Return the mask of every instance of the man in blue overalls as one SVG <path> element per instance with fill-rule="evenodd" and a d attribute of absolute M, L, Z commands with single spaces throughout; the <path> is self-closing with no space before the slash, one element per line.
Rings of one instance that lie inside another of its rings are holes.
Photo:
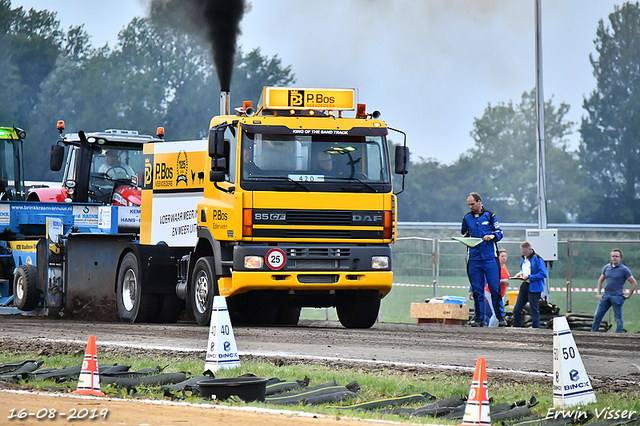
<path fill-rule="evenodd" d="M 474 247 L 469 248 L 468 255 L 467 270 L 473 293 L 474 305 L 476 315 L 475 320 L 471 325 L 475 327 L 482 327 L 484 320 L 484 287 L 487 282 L 491 294 L 493 306 L 499 321 L 499 326 L 506 326 L 499 304 L 500 300 L 500 269 L 498 259 L 497 242 L 503 238 L 503 234 L 495 214 L 483 208 L 479 193 L 471 192 L 466 200 L 471 211 L 465 215 L 462 221 L 461 233 L 467 237 L 482 238 L 482 242 Z"/>

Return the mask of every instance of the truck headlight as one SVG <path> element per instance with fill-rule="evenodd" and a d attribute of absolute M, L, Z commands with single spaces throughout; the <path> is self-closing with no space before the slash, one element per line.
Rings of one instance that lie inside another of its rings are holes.
<path fill-rule="evenodd" d="M 245 256 L 244 260 L 244 264 L 245 268 L 250 269 L 259 269 L 263 267 L 263 263 L 264 261 L 262 256 L 257 256 L 254 255 L 250 256 Z"/>
<path fill-rule="evenodd" d="M 388 269 L 389 267 L 389 257 L 387 256 L 373 256 L 372 259 L 372 268 L 375 269 Z"/>

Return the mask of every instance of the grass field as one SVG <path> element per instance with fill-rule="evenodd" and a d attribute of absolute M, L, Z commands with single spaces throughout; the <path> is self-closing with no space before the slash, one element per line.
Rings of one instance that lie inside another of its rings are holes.
<path fill-rule="evenodd" d="M 240 367 L 216 372 L 216 378 L 235 377 L 248 373 L 263 377 L 277 377 L 284 380 L 294 380 L 309 376 L 312 386 L 336 380 L 341 386 L 354 381 L 360 385 L 359 398 L 337 403 L 328 403 L 312 406 L 301 405 L 283 406 L 256 402 L 247 404 L 237 401 L 217 402 L 223 405 L 253 406 L 319 413 L 340 417 L 353 417 L 399 421 L 409 421 L 413 424 L 434 424 L 434 418 L 409 418 L 369 411 L 361 411 L 330 407 L 409 394 L 427 392 L 439 399 L 457 395 L 468 396 L 472 374 L 464 375 L 439 374 L 429 375 L 407 372 L 383 371 L 371 372 L 358 369 L 338 369 L 320 365 L 275 365 L 271 362 L 243 362 Z M 540 403 L 531 409 L 534 414 L 544 417 L 553 406 L 552 386 L 540 383 L 515 383 L 496 380 L 489 375 L 488 380 L 489 396 L 494 399 L 494 404 L 530 399 L 534 395 Z M 164 373 L 181 372 L 190 372 L 194 375 L 201 373 L 204 360 L 200 359 L 134 357 L 112 356 L 99 356 L 99 364 L 131 365 L 131 371 L 162 365 L 166 366 Z M 596 392 L 598 402 L 582 407 L 593 412 L 607 410 L 626 410 L 640 412 L 640 402 L 634 392 Z M 60 383 L 52 381 L 21 381 L 18 385 L 29 389 L 66 391 L 75 390 L 78 379 Z M 57 368 L 82 364 L 83 354 L 70 355 L 52 355 L 44 358 L 43 368 Z M 13 362 L 26 359 L 37 359 L 41 357 L 40 353 L 0 353 L 0 363 Z M 127 390 L 111 385 L 101 384 L 101 391 L 114 398 L 132 399 Z M 149 399 L 166 399 L 167 395 L 157 389 L 138 386 L 135 392 Z M 185 393 L 176 392 L 173 397 L 189 402 L 200 403 L 207 402 L 202 398 Z M 457 424 L 461 422 L 438 419 L 439 424 Z M 410 404 L 415 408 L 426 403 Z M 592 422 L 604 419 L 593 419 Z"/>
<path fill-rule="evenodd" d="M 426 298 L 434 297 L 434 289 L 431 283 L 431 277 L 425 277 L 422 281 L 425 287 L 416 287 L 394 286 L 391 292 L 382 300 L 380 314 L 380 321 L 385 322 L 408 323 L 416 323 L 415 319 L 410 317 L 410 304 L 416 302 L 424 302 Z M 640 294 L 635 294 L 624 304 L 623 311 L 624 328 L 630 332 L 640 332 Z M 594 293 L 580 292 L 572 292 L 571 312 L 595 314 L 598 301 Z M 320 309 L 304 308 L 300 318 L 307 319 L 322 320 L 326 318 L 333 320 L 338 320 L 334 309 Z M 566 292 L 550 292 L 550 302 L 559 306 L 561 314 L 567 313 L 567 299 Z M 436 287 L 435 292 L 436 297 L 447 295 L 468 297 L 468 291 L 464 288 L 452 288 Z M 464 277 L 440 277 L 439 286 L 468 286 L 468 280 Z M 573 281 L 573 288 L 585 288 L 594 287 L 593 280 L 578 280 Z M 394 282 L 407 283 L 416 283 L 416 277 L 410 277 L 394 276 Z M 611 332 L 615 331 L 615 320 L 611 308 L 604 319 L 613 325 Z M 549 287 L 566 287 L 565 281 L 552 279 Z M 507 291 L 517 291 L 517 287 L 513 286 Z"/>

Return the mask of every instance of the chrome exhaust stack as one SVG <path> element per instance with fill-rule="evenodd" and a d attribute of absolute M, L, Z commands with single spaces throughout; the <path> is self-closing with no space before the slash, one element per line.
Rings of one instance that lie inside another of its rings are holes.
<path fill-rule="evenodd" d="M 230 92 L 228 91 L 221 91 L 220 94 L 220 115 L 222 116 L 231 114 L 230 113 Z"/>

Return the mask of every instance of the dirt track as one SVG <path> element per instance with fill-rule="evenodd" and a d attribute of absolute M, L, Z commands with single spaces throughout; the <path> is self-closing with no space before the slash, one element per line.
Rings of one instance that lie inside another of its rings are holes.
<path fill-rule="evenodd" d="M 195 404 L 149 401 L 137 401 L 129 400 L 64 397 L 44 394 L 10 393 L 0 391 L 0 424 L 23 425 L 63 424 L 72 421 L 78 424 L 141 425 L 174 425 L 197 426 L 204 424 L 247 425 L 258 426 L 329 426 L 333 425 L 352 426 L 380 425 L 382 423 L 370 421 L 274 410 L 255 411 L 250 408 L 221 407 L 210 404 Z M 23 408 L 27 408 L 32 415 L 21 420 L 17 418 L 9 419 L 12 413 L 16 415 Z M 69 421 L 68 417 L 73 414 L 85 417 Z M 44 411 L 39 412 L 43 419 L 37 419 L 39 410 L 48 409 L 47 417 Z M 56 413 L 52 415 L 50 409 L 55 409 Z M 106 418 L 102 417 L 101 412 L 106 414 Z M 13 413 L 10 409 L 17 409 Z M 85 408 L 88 412 L 81 412 Z"/>
<path fill-rule="evenodd" d="M 470 375 L 478 357 L 486 357 L 490 376 L 497 380 L 552 382 L 552 330 L 489 328 L 478 329 L 461 326 L 391 324 L 376 324 L 371 330 L 346 330 L 336 323 L 303 321 L 299 327 L 235 327 L 234 332 L 241 359 L 266 359 L 275 363 L 322 363 L 336 368 L 391 369 L 419 374 L 441 372 Z M 190 324 L 164 325 L 107 323 L 94 323 L 86 321 L 56 320 L 16 316 L 1 316 L 0 321 L 0 346 L 7 351 L 42 351 L 50 354 L 83 351 L 89 334 L 96 336 L 99 353 L 137 354 L 152 357 L 156 355 L 174 355 L 203 359 L 208 336 L 208 328 Z M 640 365 L 640 334 L 623 334 L 575 332 L 574 337 L 586 368 L 592 379 L 594 389 L 619 391 L 636 390 L 640 381 L 640 371 L 633 364 Z M 1 393 L 0 419 L 6 418 L 9 410 L 28 402 L 28 408 L 36 409 L 32 396 Z M 283 414 L 275 420 L 264 414 L 250 414 L 256 418 L 232 420 L 236 424 L 262 424 L 287 424 Z M 178 415 L 183 421 L 173 421 L 168 413 L 154 420 L 150 416 L 147 424 L 189 424 L 182 413 Z M 143 422 L 125 417 L 122 421 L 114 414 L 107 424 L 139 424 Z M 159 411 L 157 407 L 140 407 L 130 412 L 140 412 L 143 419 Z M 218 422 L 231 421 L 227 414 L 213 410 L 206 416 L 219 415 Z M 336 419 L 307 419 L 311 424 L 332 424 Z M 193 407 L 171 407 L 166 410 L 193 412 Z M 304 424 L 300 418 L 294 418 L 292 424 Z M 202 420 L 201 414 L 193 414 L 194 421 Z M 38 401 L 38 409 L 50 406 Z M 55 406 L 59 411 L 63 403 L 56 401 Z M 65 404 L 77 404 L 65 400 Z M 115 401 L 108 404 L 126 403 Z"/>

